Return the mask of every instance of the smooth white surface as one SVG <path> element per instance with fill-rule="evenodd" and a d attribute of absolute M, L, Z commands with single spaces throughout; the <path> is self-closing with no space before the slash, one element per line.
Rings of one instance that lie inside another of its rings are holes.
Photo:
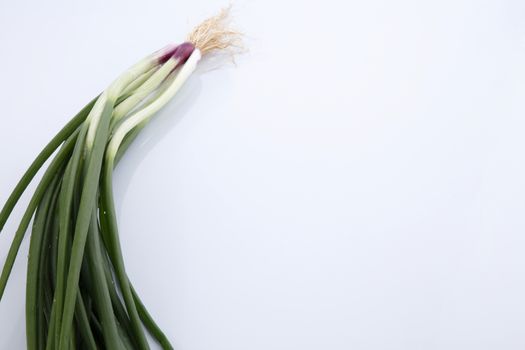
<path fill-rule="evenodd" d="M 525 338 L 525 4 L 519 0 L 378 1 L 237 1 L 234 12 L 238 27 L 247 33 L 248 53 L 237 59 L 237 68 L 229 63 L 213 71 L 214 62 L 197 71 L 175 100 L 155 118 L 123 160 L 115 176 L 116 196 L 127 270 L 149 309 L 179 350 L 342 349 L 524 349 Z M 131 63 L 170 42 L 182 40 L 191 27 L 227 3 L 223 1 L 99 1 L 78 4 L 69 1 L 21 3 L 4 1 L 0 3 L 0 74 L 1 138 L 0 199 L 2 203 L 34 156 L 68 119 Z M 27 243 L 26 239 L 0 307 L 0 349 L 24 348 L 24 289 Z M 21 211 L 20 206 L 0 237 L 0 257 L 3 261 Z"/>

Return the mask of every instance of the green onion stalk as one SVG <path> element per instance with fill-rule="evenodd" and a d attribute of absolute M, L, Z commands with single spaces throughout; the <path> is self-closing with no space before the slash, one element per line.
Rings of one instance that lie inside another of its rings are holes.
<path fill-rule="evenodd" d="M 131 282 L 125 266 L 113 196 L 113 172 L 123 154 L 149 120 L 173 98 L 195 70 L 204 53 L 234 47 L 238 39 L 237 33 L 226 28 L 227 10 L 199 25 L 182 44 L 168 46 L 146 57 L 123 73 L 67 123 L 42 150 L 19 181 L 0 212 L 0 233 L 24 191 L 47 161 L 52 158 L 34 192 L 16 230 L 0 275 L 0 301 L 3 295 L 22 241 L 32 221 L 28 259 L 26 291 L 26 330 L 27 350 L 109 349 L 113 350 L 150 349 L 147 333 L 164 349 L 173 349 L 172 345 L 145 307 Z"/>

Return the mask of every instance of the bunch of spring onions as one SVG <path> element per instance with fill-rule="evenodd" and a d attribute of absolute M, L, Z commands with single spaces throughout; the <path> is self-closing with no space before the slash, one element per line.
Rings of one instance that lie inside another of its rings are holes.
<path fill-rule="evenodd" d="M 23 238 L 32 220 L 27 272 L 26 299 L 26 326 L 27 348 L 31 350 L 38 349 L 149 349 L 146 331 L 165 349 L 172 349 L 170 342 L 153 320 L 133 288 L 125 268 L 120 243 L 112 190 L 112 176 L 114 168 L 130 144 L 145 125 L 177 92 L 195 69 L 202 55 L 214 50 L 229 48 L 238 41 L 237 33 L 226 28 L 227 11 L 222 11 L 219 15 L 206 20 L 191 33 L 187 41 L 179 45 L 171 45 L 143 59 L 125 72 L 97 97 L 83 108 L 44 148 L 20 180 L 0 213 L 0 232 L 22 194 L 46 161 L 54 155 L 40 181 L 21 220 L 8 253 L 0 278 L 0 300 L 4 291 Z"/>

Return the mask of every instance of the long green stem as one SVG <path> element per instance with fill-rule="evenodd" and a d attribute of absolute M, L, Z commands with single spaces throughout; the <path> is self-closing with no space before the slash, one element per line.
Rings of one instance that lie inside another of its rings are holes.
<path fill-rule="evenodd" d="M 52 350 L 54 347 L 54 342 L 55 338 L 53 335 L 54 330 L 56 326 L 56 305 L 52 304 L 50 319 L 50 321 L 48 329 L 48 336 L 46 342 L 45 349 L 48 350 Z"/>
<path fill-rule="evenodd" d="M 19 199 L 38 171 L 59 146 L 72 135 L 85 120 L 97 98 L 95 98 L 89 103 L 69 122 L 62 128 L 44 148 L 32 163 L 17 184 L 4 205 L 4 206 L 0 212 L 0 233 Z"/>
<path fill-rule="evenodd" d="M 46 330 L 47 338 L 45 344 L 45 349 L 52 349 L 54 346 L 54 341 L 55 337 L 53 336 L 56 325 L 56 306 L 54 302 L 54 298 L 56 282 L 56 266 L 57 248 L 59 231 L 58 216 L 57 214 L 59 205 L 58 202 L 59 193 L 63 184 L 63 173 L 62 169 L 60 174 L 61 180 L 60 186 L 56 186 L 56 191 L 53 199 L 53 203 L 48 212 L 47 225 L 46 229 L 48 232 L 44 242 L 48 248 L 42 250 L 41 260 L 39 264 L 41 267 L 40 276 L 44 282 L 44 295 L 45 299 L 44 308 L 44 312 L 46 316 Z"/>
<path fill-rule="evenodd" d="M 38 264 L 39 268 L 38 276 L 39 291 L 41 300 L 39 313 L 44 321 L 40 323 L 41 333 L 47 336 L 52 316 L 52 309 L 54 289 L 53 275 L 54 275 L 51 252 L 50 248 L 55 237 L 58 233 L 58 228 L 56 216 L 58 197 L 60 190 L 64 166 L 57 175 L 57 180 L 53 187 L 53 193 L 47 214 L 42 243 L 43 245 L 40 254 L 40 260 Z M 46 341 L 39 343 L 39 348 L 44 349 Z"/>
<path fill-rule="evenodd" d="M 118 228 L 116 220 L 112 190 L 112 176 L 113 162 L 107 163 L 107 158 L 106 161 L 102 185 L 101 202 L 104 208 L 102 212 L 107 224 L 107 231 L 106 233 L 109 245 L 108 249 L 112 258 L 112 261 L 119 284 L 131 322 L 133 330 L 141 349 L 148 349 L 149 347 L 146 340 L 138 312 L 135 303 L 128 278 L 125 270 L 123 258 L 118 235 Z"/>
<path fill-rule="evenodd" d="M 44 342 L 43 343 L 44 336 L 41 326 L 43 322 L 42 305 L 43 301 L 41 295 L 44 287 L 40 278 L 39 280 L 39 273 L 43 267 L 39 265 L 43 243 L 44 241 L 46 221 L 49 209 L 52 203 L 52 198 L 55 190 L 55 186 L 58 182 L 58 178 L 55 177 L 47 190 L 36 213 L 31 238 L 28 257 L 27 279 L 26 286 L 26 332 L 27 346 L 28 350 L 42 349 Z"/>
<path fill-rule="evenodd" d="M 107 246 L 107 242 L 102 242 L 100 246 L 100 250 L 104 255 L 104 265 L 103 263 L 105 277 L 108 285 L 114 288 L 109 288 L 110 296 L 113 307 L 118 324 L 120 328 L 124 331 L 121 335 L 123 335 L 130 339 L 130 343 L 133 338 L 133 333 L 130 321 L 127 313 L 125 308 L 122 304 L 121 300 L 116 289 L 116 283 L 113 277 L 113 271 L 110 259 L 108 252 L 105 247 Z M 100 227 L 101 236 L 103 241 L 106 239 L 106 235 L 103 234 L 105 225 L 101 222 Z"/>
<path fill-rule="evenodd" d="M 161 346 L 165 350 L 171 350 L 173 347 L 166 336 L 151 316 L 142 302 L 135 290 L 131 282 L 129 282 L 133 298 L 140 318 L 145 327 Z M 113 255 L 113 251 L 110 247 L 109 237 L 107 237 L 108 227 L 107 219 L 108 215 L 104 215 L 104 212 L 109 213 L 108 208 L 102 202 L 99 216 L 100 220 L 102 237 L 105 239 L 105 244 L 108 250 L 109 256 L 114 260 L 118 258 Z M 137 136 L 141 129 L 134 129 L 129 136 L 133 135 L 131 139 L 125 139 L 119 150 L 125 150 L 130 144 L 135 136 Z M 120 301 L 117 295 L 113 293 L 112 298 L 114 305 L 120 306 Z M 110 188 L 107 190 L 111 193 L 113 193 L 111 183 L 109 183 Z M 107 278 L 111 278 L 109 270 L 107 273 Z M 118 157 L 114 163 L 118 163 L 119 159 Z M 111 216 L 115 216 L 115 212 L 112 212 Z M 116 306 L 115 311 L 120 311 Z M 100 196 L 103 197 L 105 193 Z"/>
<path fill-rule="evenodd" d="M 77 130 L 64 144 L 53 160 L 44 174 L 32 197 L 28 206 L 23 216 L 20 224 L 16 232 L 1 273 L 0 278 L 0 300 L 1 300 L 15 260 L 19 249 L 28 226 L 38 205 L 42 199 L 49 186 L 49 185 L 56 175 L 57 172 L 71 153 L 76 139 Z"/>
<path fill-rule="evenodd" d="M 104 262 L 99 248 L 100 245 L 96 210 L 93 210 L 91 223 L 87 237 L 86 250 L 87 259 L 92 281 L 92 295 L 94 299 L 96 308 L 103 325 L 102 331 L 107 349 L 121 349 L 122 347 L 115 318 L 107 283 L 104 273 L 103 266 Z"/>
<path fill-rule="evenodd" d="M 97 350 L 97 346 L 91 328 L 89 321 L 89 316 L 86 310 L 83 298 L 79 289 L 77 295 L 75 318 L 78 324 L 78 328 L 83 341 L 85 346 L 89 350 Z M 51 335 L 49 338 L 53 338 Z"/>
<path fill-rule="evenodd" d="M 85 245 L 91 219 L 93 208 L 95 204 L 99 179 L 103 161 L 106 142 L 109 135 L 109 125 L 114 103 L 108 102 L 104 108 L 99 122 L 97 128 L 91 152 L 88 159 L 76 223 L 67 280 L 59 344 L 59 350 L 65 350 L 67 346 L 71 331 L 74 312 L 74 307 L 76 299 L 76 291 L 75 286 L 78 284 Z"/>
<path fill-rule="evenodd" d="M 123 344 L 126 349 L 134 349 L 139 346 L 133 336 L 132 326 L 125 308 L 121 301 L 120 297 L 118 294 L 115 280 L 113 278 L 111 262 L 104 244 L 101 241 L 100 248 L 104 255 L 104 273 L 108 284 L 114 287 L 109 289 L 111 301 L 114 309 L 119 331 Z"/>
<path fill-rule="evenodd" d="M 61 325 L 65 291 L 65 282 L 69 258 L 69 251 L 73 234 L 71 227 L 71 220 L 73 205 L 73 196 L 79 175 L 79 169 L 81 161 L 81 157 L 84 150 L 84 144 L 87 132 L 87 127 L 85 124 L 80 131 L 78 137 L 72 156 L 67 167 L 59 199 L 59 230 L 57 264 L 57 277 L 55 291 L 54 303 L 56 306 L 56 325 L 54 331 L 55 342 L 58 344 L 59 340 Z"/>
<path fill-rule="evenodd" d="M 131 284 L 131 289 L 136 306 L 141 319 L 145 326 L 153 337 L 154 337 L 164 350 L 172 350 L 173 347 L 166 336 L 161 329 L 157 325 L 152 317 L 149 313 L 136 292 L 133 286 Z"/>

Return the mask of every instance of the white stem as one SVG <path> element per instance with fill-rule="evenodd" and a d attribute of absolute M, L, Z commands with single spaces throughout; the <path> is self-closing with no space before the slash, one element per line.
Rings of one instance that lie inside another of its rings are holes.
<path fill-rule="evenodd" d="M 131 83 L 122 91 L 122 95 L 127 95 L 131 94 L 138 88 L 148 79 L 157 71 L 159 67 L 157 66 L 156 66 L 141 75 L 135 80 Z"/>
<path fill-rule="evenodd" d="M 146 97 L 152 93 L 166 78 L 176 66 L 178 62 L 178 59 L 171 58 L 164 64 L 150 77 L 141 85 L 126 99 L 115 108 L 113 115 L 114 122 L 118 121 L 128 113 L 142 101 Z"/>
<path fill-rule="evenodd" d="M 141 75 L 149 70 L 158 64 L 157 55 L 150 55 L 133 66 L 126 71 L 120 76 L 107 88 L 108 94 L 108 99 L 115 101 L 126 87 L 135 80 Z"/>
<path fill-rule="evenodd" d="M 109 104 L 113 105 L 124 89 L 131 83 L 144 73 L 151 69 L 158 64 L 157 55 L 153 54 L 145 58 L 133 66 L 116 79 L 100 96 L 88 117 L 89 127 L 86 137 L 86 147 L 89 151 L 93 146 L 94 140 L 97 128 L 105 106 Z"/>
<path fill-rule="evenodd" d="M 116 130 L 108 146 L 108 155 L 112 160 L 115 157 L 119 147 L 126 135 L 138 125 L 150 118 L 168 102 L 172 99 L 195 69 L 201 57 L 201 52 L 197 49 L 195 49 L 184 65 L 180 69 L 173 81 L 157 99 L 133 114 L 122 122 L 120 126 Z"/>

